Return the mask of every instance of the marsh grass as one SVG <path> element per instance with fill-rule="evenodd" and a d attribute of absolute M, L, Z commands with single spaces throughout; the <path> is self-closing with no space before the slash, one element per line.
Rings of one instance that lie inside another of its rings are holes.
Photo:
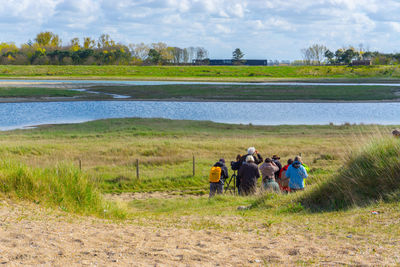
<path fill-rule="evenodd" d="M 270 101 L 293 100 L 315 100 L 336 101 L 340 100 L 347 101 L 390 100 L 399 98 L 398 94 L 399 88 L 395 86 L 381 86 L 359 85 L 348 86 L 342 85 L 337 86 L 330 84 L 329 86 L 323 85 L 256 85 L 258 84 L 251 85 L 211 84 L 176 84 L 170 85 L 130 85 L 112 86 L 102 85 L 89 87 L 91 91 L 124 95 L 128 95 L 135 99 L 139 100 L 143 99 L 148 100 L 156 99 L 171 100 L 196 100 L 200 101 L 204 100 L 213 101 Z"/>
<path fill-rule="evenodd" d="M 125 217 L 126 213 L 114 203 L 104 200 L 100 192 L 87 176 L 74 167 L 66 165 L 61 165 L 50 168 L 31 168 L 25 165 L 11 161 L 0 161 L 0 192 L 10 197 L 31 201 L 35 203 L 57 208 L 64 211 L 87 215 L 94 215 L 105 218 L 119 219 Z"/>
<path fill-rule="evenodd" d="M 88 94 L 84 92 L 73 91 L 64 89 L 48 88 L 41 88 L 29 87 L 25 88 L 21 87 L 0 87 L 0 97 L 10 98 L 11 97 L 68 97 L 81 96 L 85 96 Z"/>
<path fill-rule="evenodd" d="M 386 137 L 381 139 L 374 139 L 360 149 L 348 154 L 348 158 L 343 167 L 335 176 L 315 186 L 314 190 L 305 193 L 301 199 L 301 203 L 313 211 L 324 210 L 334 210 L 345 209 L 356 206 L 366 206 L 382 200 L 387 201 L 398 201 L 400 197 L 400 140 L 390 137 Z"/>

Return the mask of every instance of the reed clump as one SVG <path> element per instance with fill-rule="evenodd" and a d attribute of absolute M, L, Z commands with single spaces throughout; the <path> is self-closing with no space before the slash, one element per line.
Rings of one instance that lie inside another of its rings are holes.
<path fill-rule="evenodd" d="M 12 198 L 22 199 L 46 206 L 59 208 L 64 211 L 85 215 L 95 215 L 103 218 L 118 219 L 125 218 L 126 215 L 125 211 L 112 202 L 106 201 L 96 187 L 94 183 L 90 181 L 89 177 L 73 166 L 61 165 L 51 168 L 32 168 L 20 163 L 13 161 L 0 161 L 0 192 Z"/>
<path fill-rule="evenodd" d="M 372 139 L 368 144 L 349 154 L 344 165 L 336 175 L 314 187 L 310 192 L 306 192 L 301 196 L 300 201 L 305 207 L 314 211 L 325 211 L 346 209 L 355 206 L 366 206 L 379 201 L 400 201 L 400 140 L 393 138 Z"/>

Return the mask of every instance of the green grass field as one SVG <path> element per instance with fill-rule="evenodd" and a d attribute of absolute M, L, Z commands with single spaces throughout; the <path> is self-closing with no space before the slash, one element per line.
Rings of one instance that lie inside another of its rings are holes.
<path fill-rule="evenodd" d="M 226 81 L 251 81 L 288 80 L 328 79 L 338 80 L 368 80 L 372 79 L 387 80 L 396 80 L 400 79 L 400 70 L 399 66 L 358 66 L 351 67 L 347 66 L 252 66 L 68 66 L 22 66 L 2 65 L 0 68 L 0 78 L 7 79 L 19 78 L 44 79 L 101 79 L 154 80 L 173 80 Z"/>

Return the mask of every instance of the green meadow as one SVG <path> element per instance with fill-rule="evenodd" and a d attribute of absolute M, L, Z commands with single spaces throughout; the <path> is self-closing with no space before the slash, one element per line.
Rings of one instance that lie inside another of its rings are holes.
<path fill-rule="evenodd" d="M 7 79 L 27 78 L 32 79 L 115 79 L 138 80 L 186 80 L 209 81 L 247 81 L 251 82 L 277 80 L 345 80 L 351 81 L 358 80 L 368 81 L 371 80 L 396 80 L 400 79 L 400 67 L 396 65 L 362 66 L 113 66 L 84 66 L 80 65 L 76 66 L 68 65 L 63 66 L 49 65 L 25 66 L 2 65 L 0 68 L 0 78 Z"/>

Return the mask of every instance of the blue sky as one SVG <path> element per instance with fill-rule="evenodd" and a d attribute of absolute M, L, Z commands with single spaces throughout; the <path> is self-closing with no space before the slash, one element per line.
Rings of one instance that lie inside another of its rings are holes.
<path fill-rule="evenodd" d="M 97 39 L 102 33 L 108 33 L 115 40 L 124 44 L 162 42 L 178 47 L 203 46 L 208 50 L 211 58 L 231 58 L 233 50 L 238 47 L 245 53 L 245 58 L 261 58 L 286 60 L 302 59 L 300 50 L 314 43 L 323 44 L 332 49 L 350 45 L 357 47 L 361 44 L 366 48 L 387 52 L 400 52 L 400 1 L 395 0 L 184 0 L 52 0 L 3 0 L 0 6 L 0 42 L 13 41 L 18 45 L 34 38 L 37 33 L 43 31 L 52 31 L 60 36 L 65 45 L 74 37 L 91 37 Z"/>

